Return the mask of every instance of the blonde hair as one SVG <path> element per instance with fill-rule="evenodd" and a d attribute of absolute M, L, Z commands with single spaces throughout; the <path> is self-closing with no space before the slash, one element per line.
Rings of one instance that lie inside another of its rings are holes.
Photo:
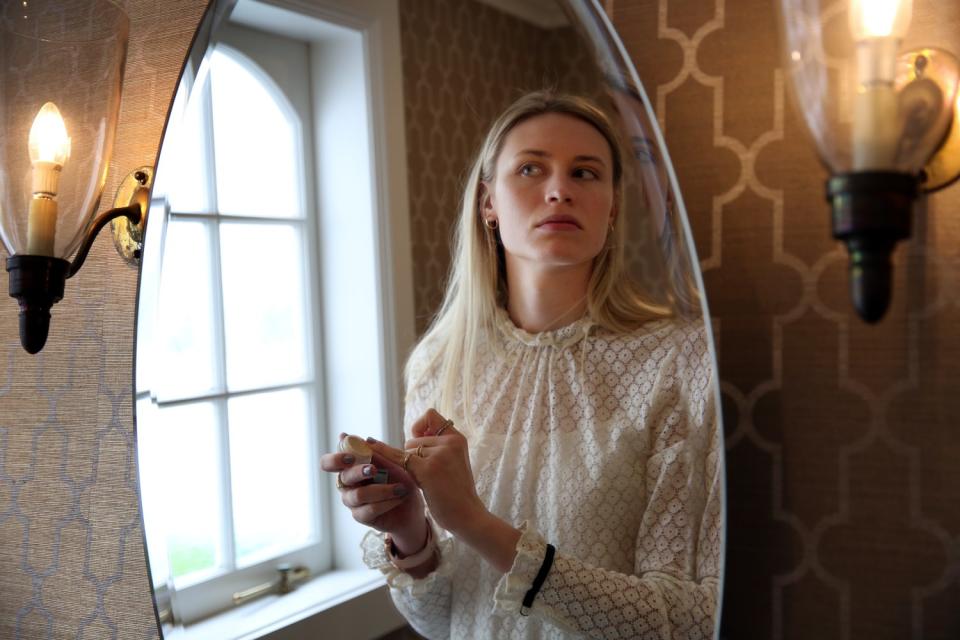
<path fill-rule="evenodd" d="M 592 125 L 609 143 L 613 162 L 613 186 L 617 210 L 621 209 L 623 169 L 621 147 L 615 130 L 606 114 L 586 98 L 547 91 L 538 91 L 524 95 L 507 108 L 492 125 L 469 172 L 464 188 L 446 290 L 442 305 L 421 342 L 431 342 L 432 359 L 412 371 L 412 360 L 407 363 L 406 377 L 408 393 L 418 383 L 415 378 L 438 365 L 438 411 L 470 427 L 470 415 L 459 415 L 454 403 L 459 390 L 464 400 L 463 414 L 468 414 L 473 381 L 471 376 L 479 346 L 495 334 L 497 308 L 506 304 L 507 288 L 505 257 L 498 233 L 487 228 L 483 221 L 482 210 L 485 191 L 483 184 L 493 180 L 497 160 L 507 135 L 520 123 L 541 115 L 554 113 L 572 116 Z M 624 257 L 625 215 L 616 215 L 605 246 L 595 258 L 587 296 L 587 312 L 597 325 L 618 333 L 626 333 L 653 319 L 671 315 L 667 309 L 648 302 L 625 272 Z"/>

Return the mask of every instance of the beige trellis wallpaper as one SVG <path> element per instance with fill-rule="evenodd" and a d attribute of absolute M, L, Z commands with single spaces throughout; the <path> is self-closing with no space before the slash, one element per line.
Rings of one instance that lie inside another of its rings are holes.
<path fill-rule="evenodd" d="M 80 273 L 68 282 L 65 299 L 54 308 L 48 345 L 38 356 L 28 355 L 19 345 L 16 302 L 6 297 L 6 274 L 0 313 L 0 596 L 0 638 L 26 640 L 57 638 L 144 640 L 157 636 L 144 556 L 137 501 L 132 418 L 132 355 L 137 272 L 118 258 L 107 233 L 103 233 Z M 123 175 L 141 165 L 153 165 L 168 105 L 182 62 L 206 4 L 204 0 L 128 0 L 131 35 L 116 146 L 101 208 L 107 208 Z"/>
<path fill-rule="evenodd" d="M 611 3 L 615 23 L 656 106 L 689 211 L 716 330 L 727 437 L 729 536 L 723 635 L 730 639 L 960 638 L 960 342 L 957 283 L 960 231 L 955 217 L 960 199 L 958 188 L 932 196 L 916 215 L 913 240 L 897 249 L 895 294 L 889 316 L 877 327 L 865 326 L 851 312 L 847 294 L 845 252 L 831 239 L 820 168 L 788 100 L 779 63 L 775 5 L 771 0 L 616 0 Z M 960 55 L 960 3 L 915 0 L 911 44 L 940 45 Z"/>

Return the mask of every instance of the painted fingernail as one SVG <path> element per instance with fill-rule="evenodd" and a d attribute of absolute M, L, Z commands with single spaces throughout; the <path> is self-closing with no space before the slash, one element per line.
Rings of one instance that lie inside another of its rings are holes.
<path fill-rule="evenodd" d="M 372 476 L 375 470 L 374 466 L 372 465 L 365 465 L 362 469 L 362 475 L 366 477 L 368 477 Z"/>
<path fill-rule="evenodd" d="M 366 442 L 371 443 L 376 443 L 378 442 L 375 438 L 371 437 L 367 437 L 366 440 Z"/>
<path fill-rule="evenodd" d="M 355 460 L 355 459 L 354 455 L 350 454 L 346 454 L 342 456 L 342 461 L 346 464 L 352 464 Z"/>
<path fill-rule="evenodd" d="M 394 487 L 393 492 L 395 496 L 401 497 L 407 495 L 408 491 L 407 487 L 401 484 L 399 484 Z"/>

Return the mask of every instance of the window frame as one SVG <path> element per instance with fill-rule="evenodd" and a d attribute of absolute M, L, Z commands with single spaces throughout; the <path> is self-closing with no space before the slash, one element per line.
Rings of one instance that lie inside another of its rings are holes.
<path fill-rule="evenodd" d="M 209 235 L 209 259 L 214 291 L 212 318 L 215 340 L 213 359 L 217 370 L 214 377 L 216 389 L 209 393 L 175 395 L 161 400 L 150 398 L 157 408 L 204 402 L 214 406 L 220 445 L 219 463 L 223 525 L 219 542 L 224 558 L 224 565 L 207 572 L 182 578 L 170 594 L 176 616 L 189 623 L 226 609 L 234 593 L 274 578 L 276 564 L 306 565 L 314 576 L 332 569 L 330 536 L 324 534 L 327 518 L 319 478 L 312 482 L 309 491 L 316 508 L 311 515 L 311 541 L 280 554 L 263 558 L 245 566 L 238 565 L 235 550 L 235 521 L 233 507 L 230 446 L 229 402 L 232 398 L 295 388 L 304 391 L 310 425 L 308 444 L 310 464 L 316 469 L 327 427 L 323 410 L 324 398 L 322 345 L 317 281 L 316 256 L 318 249 L 317 223 L 308 182 L 312 141 L 308 128 L 285 92 L 257 62 L 239 48 L 220 41 L 214 48 L 244 68 L 279 105 L 295 131 L 304 155 L 298 162 L 302 217 L 259 217 L 226 213 L 220 210 L 216 164 L 216 133 L 213 124 L 213 79 L 209 74 L 198 78 L 191 91 L 201 102 L 203 129 L 202 148 L 207 165 L 205 189 L 208 195 L 204 212 L 166 209 L 166 229 L 180 221 L 194 221 L 204 225 Z M 303 246 L 304 285 L 308 292 L 307 311 L 311 316 L 305 337 L 309 353 L 307 375 L 290 383 L 229 389 L 226 367 L 226 326 L 220 239 L 222 226 L 239 223 L 290 226 Z"/>
<path fill-rule="evenodd" d="M 306 2 L 298 0 L 259 0 L 264 4 L 358 31 L 361 35 L 367 92 L 367 116 L 371 127 L 370 140 L 372 219 L 374 230 L 380 342 L 382 409 L 382 437 L 398 443 L 402 438 L 402 365 L 414 342 L 415 332 L 404 131 L 402 81 L 397 0 L 325 0 Z M 284 628 L 283 619 L 296 620 L 298 629 L 323 629 L 325 620 L 336 619 L 353 598 L 382 603 L 389 601 L 381 577 L 372 578 L 369 571 L 356 571 L 360 561 L 354 534 L 363 528 L 354 523 L 345 509 L 326 510 L 332 521 L 321 526 L 331 533 L 334 546 L 330 563 L 331 571 L 301 590 L 318 594 L 313 605 L 296 613 L 288 606 L 269 605 L 277 621 L 267 626 L 275 631 Z M 376 636 L 384 632 L 384 624 L 395 629 L 403 620 L 388 606 L 381 620 L 368 622 Z M 338 496 L 331 477 L 319 487 L 329 506 Z M 335 443 L 337 429 L 328 429 L 328 442 L 318 442 L 324 452 Z M 188 628 L 180 627 L 167 637 L 189 637 Z M 324 367 L 316 366 L 315 377 L 322 383 L 325 376 Z M 260 633 L 246 636 L 247 630 L 238 628 L 235 637 L 261 637 Z M 230 612 L 217 616 L 230 627 L 229 619 L 237 613 Z M 316 253 L 310 252 L 311 268 L 316 273 Z M 316 336 L 317 351 L 322 350 L 323 336 Z M 326 404 L 316 395 L 318 408 Z M 365 633 L 358 627 L 357 638 Z M 321 383 L 320 394 L 327 387 Z M 173 597 L 184 596 L 183 590 Z"/>

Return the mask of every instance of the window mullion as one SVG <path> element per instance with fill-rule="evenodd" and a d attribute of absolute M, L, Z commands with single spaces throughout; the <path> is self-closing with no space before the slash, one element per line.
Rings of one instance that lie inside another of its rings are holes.
<path fill-rule="evenodd" d="M 217 384 L 221 397 L 215 401 L 217 405 L 221 450 L 222 513 L 224 514 L 222 547 L 227 564 L 225 569 L 232 571 L 236 569 L 235 538 L 233 515 L 232 486 L 228 401 L 229 397 L 226 376 L 226 348 L 223 285 L 220 251 L 220 224 L 216 221 L 211 221 L 212 231 L 209 236 L 211 240 L 211 266 L 212 270 L 215 294 L 213 303 L 215 319 L 214 324 L 217 330 L 216 351 Z"/>
<path fill-rule="evenodd" d="M 222 494 L 222 513 L 224 514 L 221 541 L 226 563 L 225 570 L 230 571 L 236 570 L 235 529 L 233 514 L 232 485 L 232 466 L 230 456 L 230 441 L 227 398 L 216 400 L 219 420 L 221 451 L 220 449 Z"/>
<path fill-rule="evenodd" d="M 220 241 L 220 224 L 218 210 L 215 139 L 216 134 L 214 125 L 212 97 L 212 85 L 216 80 L 212 69 L 204 91 L 204 131 L 208 134 L 205 139 L 208 165 L 211 169 L 207 174 L 208 201 L 215 217 L 207 223 L 211 225 L 211 265 L 215 294 L 213 303 L 214 311 L 214 325 L 217 329 L 215 362 L 218 390 L 225 395 L 228 391 L 227 380 L 225 321 L 223 291 L 223 280 Z M 216 400 L 220 439 L 221 481 L 222 491 L 221 495 L 223 519 L 221 542 L 227 571 L 236 570 L 235 531 L 233 512 L 232 467 L 230 453 L 229 410 L 227 396 Z"/>

